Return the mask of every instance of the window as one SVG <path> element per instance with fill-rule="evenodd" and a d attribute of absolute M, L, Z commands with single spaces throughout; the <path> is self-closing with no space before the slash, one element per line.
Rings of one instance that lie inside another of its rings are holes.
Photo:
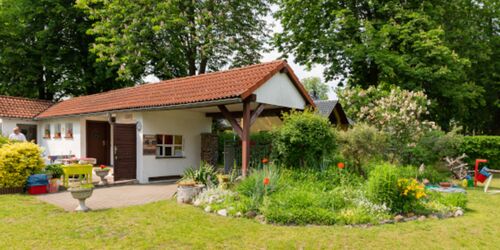
<path fill-rule="evenodd" d="M 55 124 L 54 129 L 55 130 L 54 133 L 54 138 L 61 138 L 61 124 Z"/>
<path fill-rule="evenodd" d="M 156 156 L 159 157 L 183 157 L 184 155 L 183 144 L 183 137 L 180 135 L 157 135 L 157 139 Z"/>
<path fill-rule="evenodd" d="M 66 123 L 65 126 L 65 138 L 73 138 L 73 124 L 71 123 Z"/>
<path fill-rule="evenodd" d="M 44 134 L 43 138 L 45 138 L 46 139 L 51 137 L 51 135 L 50 124 L 45 124 L 44 129 Z"/>

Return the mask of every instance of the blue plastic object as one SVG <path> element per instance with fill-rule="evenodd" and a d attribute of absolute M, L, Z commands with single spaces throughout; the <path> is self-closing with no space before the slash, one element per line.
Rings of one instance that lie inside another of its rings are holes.
<path fill-rule="evenodd" d="M 482 168 L 480 172 L 480 174 L 485 175 L 483 176 L 488 177 L 492 174 L 488 172 L 489 170 L 490 169 L 486 166 Z"/>
<path fill-rule="evenodd" d="M 28 177 L 27 185 L 28 187 L 39 186 L 48 185 L 48 179 L 46 174 L 36 174 Z"/>

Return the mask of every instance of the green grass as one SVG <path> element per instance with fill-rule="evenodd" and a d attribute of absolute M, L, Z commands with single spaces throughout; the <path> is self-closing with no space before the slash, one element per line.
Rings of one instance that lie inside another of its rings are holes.
<path fill-rule="evenodd" d="M 205 213 L 199 209 L 186 205 L 179 205 L 172 201 L 165 201 L 139 206 L 82 213 L 69 213 L 25 195 L 0 195 L 0 249 L 137 249 L 197 249 L 202 248 L 219 249 L 223 248 L 270 249 L 323 248 L 388 249 L 399 248 L 422 249 L 440 249 L 475 248 L 496 249 L 500 244 L 500 194 L 493 195 L 485 194 L 480 189 L 469 191 L 469 208 L 464 217 L 441 220 L 429 220 L 371 227 L 367 229 L 338 226 L 315 226 L 295 227 L 263 225 L 249 219 L 227 218 Z M 494 186 L 500 188 L 500 179 L 494 179 Z"/>

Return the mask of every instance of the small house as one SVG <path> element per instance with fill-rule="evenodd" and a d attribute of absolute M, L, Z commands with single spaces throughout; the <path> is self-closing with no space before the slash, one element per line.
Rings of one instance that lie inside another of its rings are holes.
<path fill-rule="evenodd" d="M 202 160 L 210 159 L 210 152 L 215 151 L 211 142 L 212 119 L 222 117 L 228 121 L 234 130 L 242 140 L 242 169 L 246 173 L 250 152 L 250 140 L 249 136 L 252 125 L 260 118 L 280 116 L 281 112 L 293 109 L 302 110 L 309 106 L 314 107 L 314 103 L 285 60 L 280 60 L 245 67 L 129 87 L 96 94 L 71 98 L 57 103 L 19 98 L 11 98 L 15 101 L 7 106 L 2 105 L 2 130 L 5 135 L 15 125 L 29 125 L 38 144 L 45 149 L 45 156 L 73 155 L 77 157 L 89 157 L 96 158 L 98 164 L 113 165 L 115 180 L 135 179 L 142 183 L 181 175 L 188 168 L 198 166 Z M 12 97 L 1 97 L 0 100 L 8 100 Z"/>

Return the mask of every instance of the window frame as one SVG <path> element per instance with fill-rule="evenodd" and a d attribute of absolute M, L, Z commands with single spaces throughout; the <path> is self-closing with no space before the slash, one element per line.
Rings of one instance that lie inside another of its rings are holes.
<path fill-rule="evenodd" d="M 52 134 L 51 128 L 51 124 L 49 123 L 45 124 L 44 123 L 43 130 L 44 128 L 43 133 L 43 139 L 50 139 Z M 48 134 L 46 133 L 48 130 Z"/>
<path fill-rule="evenodd" d="M 61 139 L 62 137 L 62 127 L 61 123 L 57 123 L 55 124 L 54 125 L 54 131 L 53 138 L 56 139 Z M 59 136 L 58 134 L 59 132 Z"/>
<path fill-rule="evenodd" d="M 65 129 L 64 138 L 67 139 L 73 139 L 74 128 L 73 123 L 69 122 L 67 123 L 65 123 Z M 67 134 L 69 133 L 68 129 L 70 128 L 71 130 L 71 134 Z"/>
<path fill-rule="evenodd" d="M 156 150 L 155 154 L 156 158 L 186 158 L 185 151 L 184 135 L 174 134 L 158 134 L 156 135 L 157 141 L 156 146 Z M 176 148 L 177 148 L 180 147 L 180 151 L 181 153 L 180 155 L 176 155 Z M 171 143 L 167 143 L 167 137 L 171 135 Z M 167 148 L 170 148 L 170 155 L 166 155 Z M 177 140 L 180 136 L 180 145 Z M 159 152 L 159 148 L 161 148 L 160 150 Z M 160 139 L 161 136 L 161 141 Z"/>

